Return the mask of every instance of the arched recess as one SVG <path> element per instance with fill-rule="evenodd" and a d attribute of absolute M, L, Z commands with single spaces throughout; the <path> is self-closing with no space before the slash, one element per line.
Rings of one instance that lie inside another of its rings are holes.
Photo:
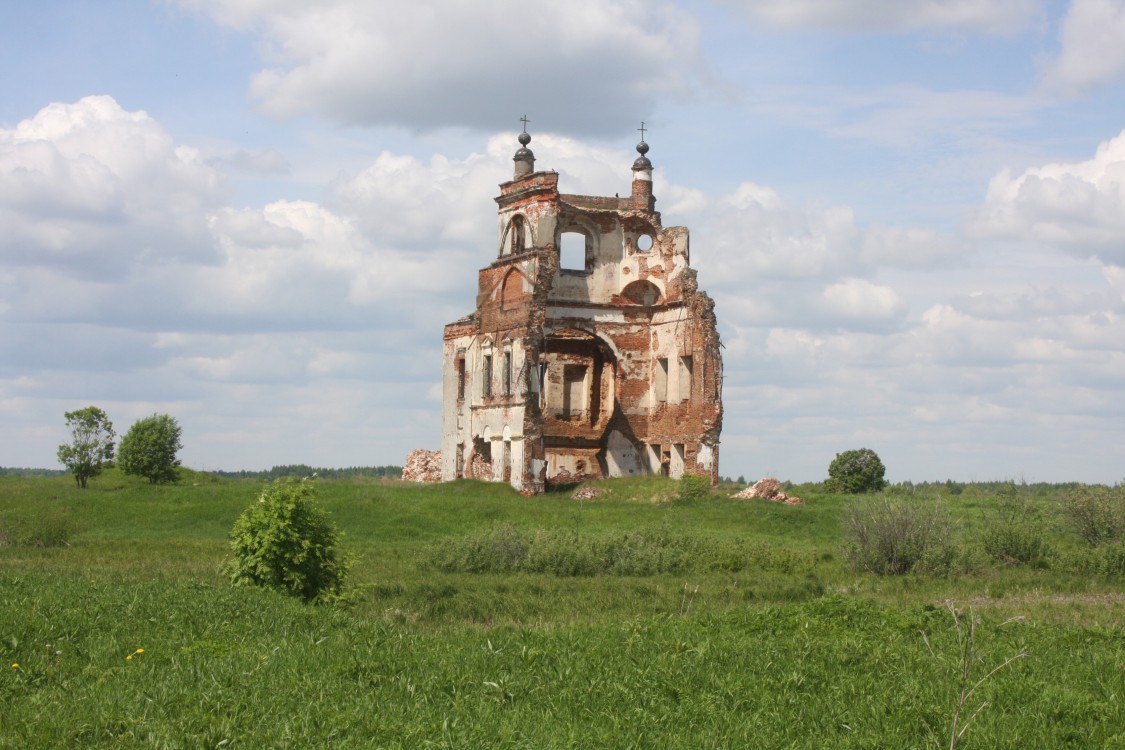
<path fill-rule="evenodd" d="M 500 245 L 500 256 L 522 253 L 533 245 L 530 224 L 522 214 L 516 214 L 509 220 L 502 233 Z"/>
<path fill-rule="evenodd" d="M 566 424 L 565 432 L 574 438 L 593 439 L 602 432 L 612 415 L 615 398 L 615 378 L 619 359 L 612 347 L 601 337 L 578 329 L 568 328 L 556 331 L 547 338 L 541 358 L 546 365 L 546 392 L 544 400 L 547 422 L 546 431 L 549 438 L 554 433 L 556 425 Z"/>
<path fill-rule="evenodd" d="M 642 279 L 631 282 L 624 287 L 621 292 L 621 296 L 633 304 L 645 306 L 651 306 L 660 303 L 663 298 L 660 288 L 651 281 Z"/>
<path fill-rule="evenodd" d="M 519 268 L 511 268 L 505 275 L 501 283 L 500 296 L 500 306 L 502 310 L 509 310 L 517 307 L 523 303 L 531 292 L 533 286 L 529 278 Z"/>

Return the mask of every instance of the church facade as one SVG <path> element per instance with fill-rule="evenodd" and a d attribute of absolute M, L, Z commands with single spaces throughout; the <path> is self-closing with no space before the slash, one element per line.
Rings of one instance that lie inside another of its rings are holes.
<path fill-rule="evenodd" d="M 689 233 L 685 227 L 664 227 L 655 206 L 648 144 L 639 143 L 628 198 L 560 194 L 556 171 L 537 171 L 526 130 L 514 155 L 514 179 L 499 185 L 496 259 L 479 272 L 476 311 L 445 326 L 443 358 L 443 431 L 441 453 L 441 479 L 473 478 L 507 482 L 525 494 L 537 494 L 552 484 L 640 474 L 698 475 L 717 483 L 722 412 L 722 362 L 713 300 L 696 286 L 696 274 L 689 264 Z"/>

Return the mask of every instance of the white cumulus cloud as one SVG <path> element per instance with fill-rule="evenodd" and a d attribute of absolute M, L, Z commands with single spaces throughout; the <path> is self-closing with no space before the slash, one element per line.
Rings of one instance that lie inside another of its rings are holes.
<path fill-rule="evenodd" d="M 907 311 L 908 307 L 902 299 L 892 288 L 876 284 L 864 279 L 848 278 L 826 287 L 823 292 L 823 301 L 830 313 L 840 318 L 842 322 L 863 323 L 880 326 L 897 323 Z"/>
<path fill-rule="evenodd" d="M 1031 168 L 1016 176 L 1006 169 L 991 179 L 983 205 L 970 217 L 969 230 L 978 237 L 1028 240 L 1056 245 L 1080 256 L 1096 256 L 1108 263 L 1125 264 L 1125 130 L 1118 136 L 1099 145 L 1093 159 L 1074 163 L 1053 163 Z"/>
<path fill-rule="evenodd" d="M 220 176 L 193 148 L 176 145 L 165 130 L 143 111 L 127 112 L 110 96 L 90 96 L 73 103 L 53 103 L 13 128 L 0 130 L 0 223 L 6 228 L 0 240 L 0 256 L 9 263 L 33 265 L 51 263 L 74 275 L 103 276 L 118 273 L 141 258 L 163 261 L 190 259 L 208 261 L 214 258 L 205 216 L 225 198 Z"/>
<path fill-rule="evenodd" d="M 1060 29 L 1060 49 L 1057 57 L 1050 61 L 1044 73 L 1044 84 L 1051 91 L 1062 94 L 1084 93 L 1099 86 L 1125 81 L 1125 5 L 1121 0 L 1072 0 Z"/>
<path fill-rule="evenodd" d="M 995 34 L 1010 34 L 1020 31 L 1042 16 L 1042 0 L 730 0 L 756 18 L 779 27 L 809 27 L 853 31 L 896 31 L 934 28 L 964 30 Z"/>
<path fill-rule="evenodd" d="M 394 125 L 415 129 L 471 125 L 491 130 L 526 111 L 555 131 L 610 133 L 650 111 L 658 97 L 688 93 L 698 59 L 696 22 L 671 3 L 658 0 L 572 0 L 562 3 L 498 0 L 483 5 L 450 0 L 420 0 L 408 3 L 365 0 L 325 0 L 315 3 L 295 3 L 288 0 L 181 0 L 181 4 L 206 12 L 221 23 L 261 33 L 268 45 L 265 55 L 267 66 L 254 76 L 250 88 L 266 113 L 283 118 L 313 112 L 347 124 Z"/>

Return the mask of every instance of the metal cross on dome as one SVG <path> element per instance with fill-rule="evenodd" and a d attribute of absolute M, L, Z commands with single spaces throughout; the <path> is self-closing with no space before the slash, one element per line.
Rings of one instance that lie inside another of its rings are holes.
<path fill-rule="evenodd" d="M 641 121 L 641 127 L 637 129 L 640 131 L 641 135 L 641 140 L 644 141 L 644 137 L 646 130 L 644 121 Z"/>
<path fill-rule="evenodd" d="M 519 119 L 523 124 L 523 132 L 526 133 L 527 131 L 527 125 L 530 121 L 525 114 Z"/>

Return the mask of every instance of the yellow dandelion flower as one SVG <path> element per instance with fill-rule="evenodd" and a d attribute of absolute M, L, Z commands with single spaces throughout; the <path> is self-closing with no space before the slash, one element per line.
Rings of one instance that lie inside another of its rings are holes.
<path fill-rule="evenodd" d="M 144 649 L 142 648 L 138 648 L 135 653 L 140 654 L 144 653 Z"/>
<path fill-rule="evenodd" d="M 16 669 L 20 668 L 20 665 L 17 663 L 12 663 L 11 667 L 14 669 Z"/>
<path fill-rule="evenodd" d="M 131 654 L 126 657 L 126 660 L 131 660 L 133 659 L 133 655 Z"/>

